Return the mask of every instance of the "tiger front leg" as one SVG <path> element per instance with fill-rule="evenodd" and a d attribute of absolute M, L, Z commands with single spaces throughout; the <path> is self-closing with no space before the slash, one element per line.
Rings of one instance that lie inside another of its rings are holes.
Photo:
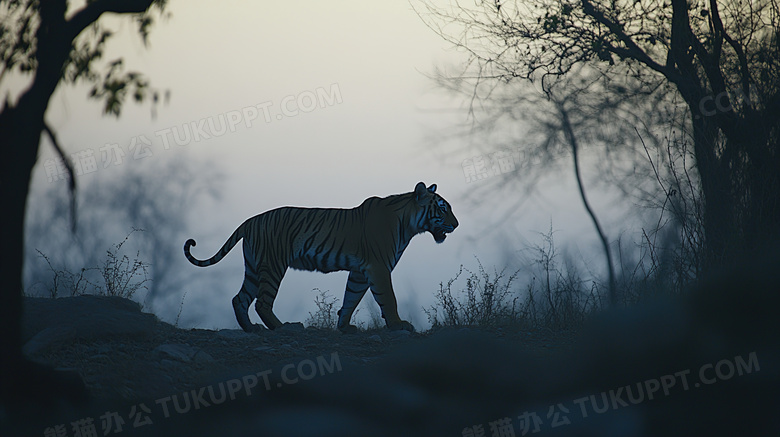
<path fill-rule="evenodd" d="M 389 270 L 383 268 L 379 269 L 374 268 L 367 271 L 369 280 L 371 284 L 371 290 L 374 298 L 380 307 L 382 315 L 386 322 L 387 328 L 392 331 L 403 330 L 410 332 L 415 332 L 414 326 L 409 322 L 401 319 L 398 313 L 397 306 L 397 301 L 393 289 Z"/>

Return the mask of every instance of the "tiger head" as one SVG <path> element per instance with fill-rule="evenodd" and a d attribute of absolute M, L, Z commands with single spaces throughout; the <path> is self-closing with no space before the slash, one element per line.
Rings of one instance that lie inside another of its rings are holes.
<path fill-rule="evenodd" d="M 421 230 L 430 232 L 437 243 L 441 243 L 446 239 L 446 234 L 452 232 L 458 225 L 458 221 L 452 211 L 450 204 L 442 197 L 435 193 L 436 187 L 436 183 L 426 188 L 424 182 L 419 182 L 416 186 L 414 191 L 418 205 L 424 209 L 423 222 L 421 226 Z"/>

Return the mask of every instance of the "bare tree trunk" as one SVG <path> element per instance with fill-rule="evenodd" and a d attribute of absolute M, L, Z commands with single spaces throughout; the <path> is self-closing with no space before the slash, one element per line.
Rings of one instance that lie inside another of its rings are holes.
<path fill-rule="evenodd" d="M 578 155 L 578 145 L 577 140 L 566 110 L 561 103 L 556 102 L 557 109 L 566 139 L 571 147 L 573 158 L 574 170 L 577 183 L 582 202 L 597 232 L 603 247 L 605 257 L 608 270 L 610 306 L 614 307 L 617 303 L 617 293 L 615 276 L 609 244 L 605 234 L 598 220 L 587 199 L 584 188 L 581 176 Z"/>
<path fill-rule="evenodd" d="M 20 324 L 22 305 L 22 276 L 24 245 L 24 216 L 31 172 L 35 162 L 41 130 L 25 112 L 23 108 L 10 108 L 6 107 L 0 115 L 0 136 L 2 143 L 3 158 L 0 173 L 0 198 L 4 202 L 3 223 L 0 231 L 2 246 L 0 254 L 0 284 L 2 284 L 2 296 L 0 296 L 0 346 L 3 369 L 14 368 L 21 361 Z"/>
<path fill-rule="evenodd" d="M 2 287 L 0 298 L 0 360 L 0 366 L 3 370 L 0 380 L 0 399 L 16 399 L 26 379 L 19 375 L 29 374 L 30 369 L 22 356 L 21 347 L 21 327 L 23 286 L 22 281 L 24 253 L 24 220 L 32 170 L 36 160 L 42 127 L 43 111 L 48 100 L 35 99 L 28 92 L 17 107 L 5 107 L 0 116 L 0 149 L 4 153 L 0 166 L 0 198 L 4 202 L 3 224 L 0 228 L 0 240 L 2 247 L 0 254 L 0 283 Z"/>
<path fill-rule="evenodd" d="M 780 154 L 770 126 L 771 115 L 749 115 L 742 122 L 741 128 L 733 130 L 722 129 L 713 118 L 698 114 L 698 101 L 688 102 L 693 115 L 692 121 L 694 148 L 705 206 L 703 219 L 704 235 L 704 250 L 703 271 L 705 275 L 719 272 L 734 262 L 776 243 L 780 232 Z"/>
<path fill-rule="evenodd" d="M 713 271 L 717 271 L 717 267 L 723 260 L 728 258 L 732 249 L 729 235 L 734 233 L 738 229 L 734 220 L 734 200 L 731 194 L 730 185 L 730 180 L 733 176 L 730 172 L 721 168 L 721 161 L 715 154 L 718 129 L 716 125 L 700 115 L 694 115 L 692 120 L 694 149 L 697 170 L 700 176 L 704 206 L 702 221 L 704 233 L 704 248 L 703 271 L 706 275 Z M 698 108 L 691 107 L 692 114 L 697 114 Z"/>
<path fill-rule="evenodd" d="M 24 243 L 24 220 L 32 172 L 37 158 L 40 140 L 44 125 L 44 115 L 50 99 L 62 75 L 62 68 L 70 53 L 70 41 L 56 38 L 47 38 L 43 41 L 39 40 L 39 64 L 32 84 L 20 97 L 15 107 L 7 103 L 0 113 L 0 149 L 2 156 L 0 163 L 0 196 L 5 206 L 3 213 L 3 224 L 0 230 L 0 242 L 2 249 L 0 256 L 0 349 L 0 364 L 4 370 L 0 376 L 0 396 L 6 399 L 20 389 L 24 389 L 25 379 L 18 376 L 24 374 L 29 375 L 31 369 L 23 358 L 21 350 L 21 322 L 22 310 Z M 52 35 L 58 32 L 57 26 L 63 21 L 56 21 L 51 27 L 39 32 L 39 36 L 43 34 Z M 44 19 L 42 14 L 42 28 Z"/>

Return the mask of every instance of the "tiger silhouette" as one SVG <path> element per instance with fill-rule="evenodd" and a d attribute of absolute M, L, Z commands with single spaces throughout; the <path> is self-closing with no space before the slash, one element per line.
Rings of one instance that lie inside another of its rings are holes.
<path fill-rule="evenodd" d="M 412 324 L 400 318 L 390 275 L 414 235 L 428 231 L 439 244 L 459 225 L 449 203 L 436 192 L 436 184 L 427 187 L 420 181 L 412 192 L 384 197 L 370 197 L 359 206 L 349 209 L 282 207 L 265 212 L 248 219 L 238 227 L 214 256 L 206 260 L 198 260 L 191 253 L 191 247 L 197 245 L 193 239 L 186 240 L 184 254 L 192 264 L 201 267 L 217 264 L 242 238 L 245 268 L 244 280 L 241 289 L 232 301 L 237 321 L 244 331 L 251 332 L 262 328 L 250 322 L 248 315 L 249 305 L 256 300 L 255 308 L 263 323 L 271 330 L 283 325 L 273 312 L 273 304 L 278 292 L 279 285 L 288 267 L 300 270 L 329 272 L 345 270 L 349 272 L 342 308 L 338 312 L 337 328 L 344 333 L 357 332 L 357 327 L 349 323 L 356 307 L 369 287 L 390 330 L 414 331 Z"/>

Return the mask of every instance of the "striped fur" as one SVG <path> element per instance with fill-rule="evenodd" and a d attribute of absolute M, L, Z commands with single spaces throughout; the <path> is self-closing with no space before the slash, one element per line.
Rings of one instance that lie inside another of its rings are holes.
<path fill-rule="evenodd" d="M 370 197 L 359 206 L 351 209 L 333 209 L 284 207 L 265 212 L 247 220 L 238 227 L 214 256 L 206 260 L 198 260 L 191 255 L 191 247 L 196 245 L 194 240 L 188 239 L 184 246 L 185 257 L 194 265 L 204 267 L 218 263 L 242 238 L 245 267 L 245 276 L 241 289 L 232 302 L 238 323 L 246 332 L 260 328 L 251 323 L 248 316 L 249 307 L 256 299 L 255 308 L 263 323 L 271 330 L 283 325 L 271 310 L 280 284 L 288 267 L 301 270 L 328 272 L 343 270 L 350 271 L 346 287 L 343 305 L 339 313 L 338 328 L 343 332 L 354 332 L 357 328 L 349 323 L 357 305 L 369 287 L 390 329 L 414 330 L 413 326 L 399 317 L 390 274 L 414 235 L 428 231 L 439 244 L 459 225 L 448 202 L 435 193 L 436 184 L 427 187 L 420 181 L 413 192 L 389 196 L 384 198 Z"/>

